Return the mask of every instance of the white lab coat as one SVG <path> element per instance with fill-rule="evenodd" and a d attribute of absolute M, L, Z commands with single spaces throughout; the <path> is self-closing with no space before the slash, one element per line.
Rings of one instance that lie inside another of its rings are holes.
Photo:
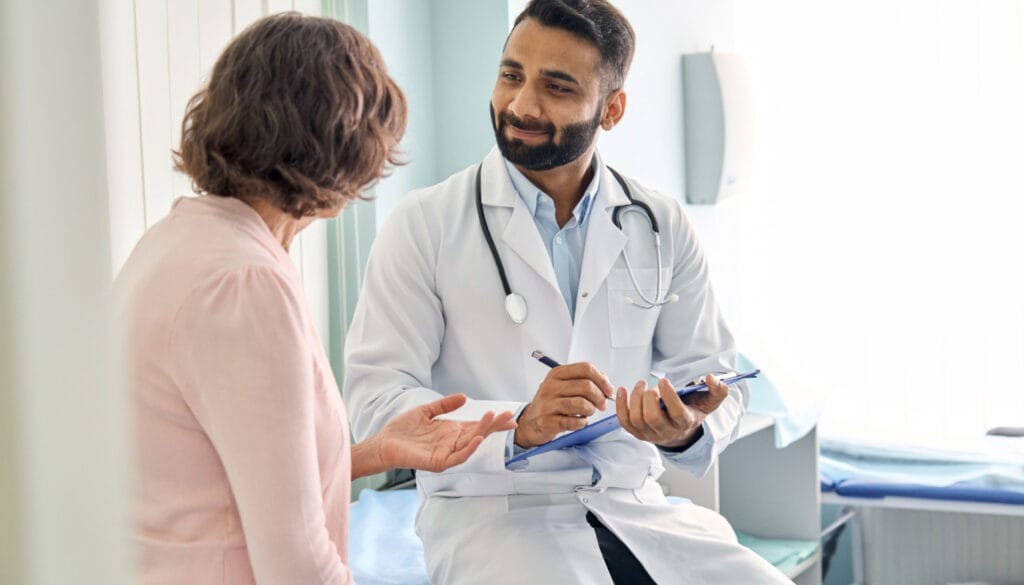
<path fill-rule="evenodd" d="M 601 168 L 602 194 L 591 209 L 574 321 L 560 292 L 551 262 L 529 210 L 514 190 L 497 148 L 482 163 L 483 207 L 513 290 L 526 297 L 529 313 L 524 325 L 513 324 L 504 313 L 504 291 L 476 214 L 474 166 L 433 187 L 413 192 L 388 216 L 371 250 L 362 292 L 346 342 L 344 396 L 357 441 L 376 432 L 395 415 L 449 393 L 464 392 L 472 399 L 450 418 L 472 420 L 488 411 L 517 410 L 530 400 L 549 369 L 529 356 L 539 349 L 561 363 L 589 361 L 605 372 L 614 385 L 631 386 L 654 370 L 665 375 L 678 387 L 706 373 L 733 370 L 735 344 L 720 314 L 709 283 L 706 263 L 694 233 L 677 201 L 630 183 L 634 198 L 647 202 L 658 219 L 663 247 L 663 288 L 680 301 L 646 311 L 624 301 L 626 296 L 637 297 L 621 256 L 625 250 L 648 297 L 656 295 L 657 267 L 650 227 L 639 214 L 625 214 L 621 231 L 612 223 L 612 209 L 628 201 L 608 169 Z M 416 521 L 433 583 L 610 583 L 594 534 L 583 518 L 589 508 L 631 549 L 658 583 L 735 584 L 789 582 L 766 563 L 738 545 L 729 526 L 718 514 L 693 506 L 669 506 L 654 480 L 664 471 L 658 449 L 619 430 L 583 447 L 538 456 L 522 471 L 505 470 L 507 433 L 492 434 L 468 462 L 440 474 L 420 472 L 416 479 L 425 502 Z M 732 388 L 730 396 L 704 423 L 705 436 L 674 463 L 702 475 L 734 436 L 745 405 L 740 389 Z"/>

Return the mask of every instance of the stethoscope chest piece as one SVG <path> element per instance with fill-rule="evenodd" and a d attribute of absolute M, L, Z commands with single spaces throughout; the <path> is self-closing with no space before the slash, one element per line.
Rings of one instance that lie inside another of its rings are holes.
<path fill-rule="evenodd" d="M 507 315 L 512 322 L 516 324 L 523 324 L 527 317 L 527 304 L 525 298 L 521 295 L 517 293 L 509 293 L 505 299 L 505 308 Z"/>

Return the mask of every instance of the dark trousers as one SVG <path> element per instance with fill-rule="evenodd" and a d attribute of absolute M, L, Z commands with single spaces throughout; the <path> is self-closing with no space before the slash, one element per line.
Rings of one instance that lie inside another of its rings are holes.
<path fill-rule="evenodd" d="M 585 517 L 588 523 L 595 531 L 603 559 L 615 585 L 657 585 L 639 561 L 622 541 L 600 522 L 594 514 L 588 511 Z"/>

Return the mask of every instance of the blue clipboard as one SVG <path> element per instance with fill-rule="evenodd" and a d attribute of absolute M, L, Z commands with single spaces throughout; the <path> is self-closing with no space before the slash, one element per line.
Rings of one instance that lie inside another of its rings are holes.
<path fill-rule="evenodd" d="M 549 442 L 531 449 L 509 459 L 505 464 L 506 468 L 534 456 L 548 452 L 588 443 L 601 436 L 621 427 L 617 415 L 612 414 L 573 432 L 560 436 Z M 723 383 L 730 385 L 744 379 L 757 377 L 760 373 L 760 368 L 749 372 L 721 379 Z M 681 397 L 696 392 L 708 390 L 706 384 L 702 383 L 698 385 L 684 387 L 676 392 Z"/>

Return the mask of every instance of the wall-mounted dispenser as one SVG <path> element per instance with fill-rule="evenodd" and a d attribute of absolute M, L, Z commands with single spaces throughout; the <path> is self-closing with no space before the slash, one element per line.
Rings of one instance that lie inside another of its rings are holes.
<path fill-rule="evenodd" d="M 746 63 L 740 55 L 717 52 L 713 52 L 683 55 L 683 79 L 685 151 L 686 201 L 692 204 L 713 204 L 725 198 L 742 192 L 748 184 L 753 161 L 754 139 L 754 118 L 752 96 Z"/>

